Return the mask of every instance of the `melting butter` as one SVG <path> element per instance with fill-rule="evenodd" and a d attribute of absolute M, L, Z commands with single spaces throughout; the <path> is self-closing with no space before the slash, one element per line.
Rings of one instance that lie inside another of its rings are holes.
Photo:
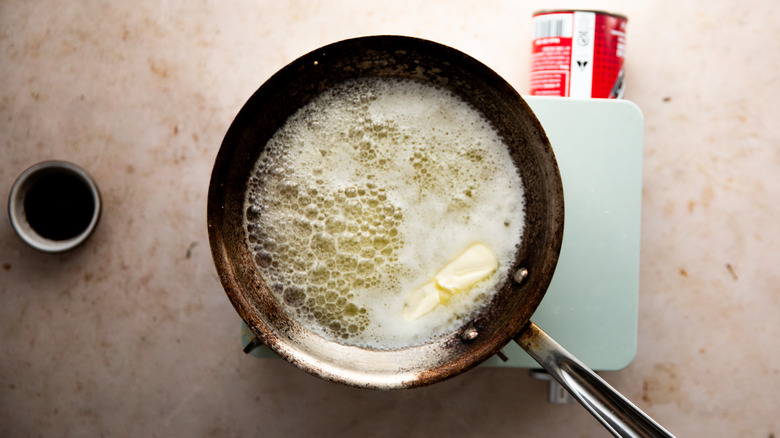
<path fill-rule="evenodd" d="M 436 274 L 433 279 L 421 287 L 414 290 L 409 296 L 402 312 L 407 319 L 417 319 L 433 310 L 440 304 L 445 303 L 455 294 L 467 291 L 480 281 L 486 278 L 498 268 L 498 262 L 492 251 L 484 243 L 478 242 L 471 245 Z"/>

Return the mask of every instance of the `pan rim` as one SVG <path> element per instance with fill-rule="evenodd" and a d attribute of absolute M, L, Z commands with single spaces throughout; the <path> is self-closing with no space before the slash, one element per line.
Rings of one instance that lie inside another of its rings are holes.
<path fill-rule="evenodd" d="M 230 256 L 230 249 L 222 230 L 225 209 L 224 180 L 226 163 L 232 162 L 235 150 L 230 143 L 240 134 L 235 131 L 252 119 L 246 113 L 271 91 L 281 85 L 290 74 L 299 74 L 301 69 L 342 50 L 349 47 L 422 47 L 435 53 L 445 53 L 460 62 L 464 62 L 485 74 L 511 92 L 520 112 L 530 115 L 535 134 L 546 147 L 558 187 L 552 187 L 550 196 L 558 200 L 557 211 L 548 231 L 552 241 L 552 248 L 545 269 L 547 278 L 541 281 L 542 291 L 536 293 L 530 306 L 535 310 L 543 297 L 557 262 L 563 230 L 563 191 L 554 154 L 543 129 L 522 97 L 502 78 L 490 68 L 468 55 L 442 44 L 413 37 L 390 35 L 377 35 L 342 40 L 314 50 L 290 63 L 267 80 L 247 101 L 232 123 L 219 150 L 211 176 L 208 197 L 208 229 L 213 258 L 223 287 L 235 309 L 257 337 L 278 354 L 301 369 L 329 380 L 360 387 L 388 389 L 421 386 L 437 382 L 461 373 L 478 365 L 506 345 L 530 318 L 532 312 L 523 315 L 516 321 L 497 331 L 489 343 L 484 343 L 477 349 L 471 349 L 455 336 L 447 336 L 446 340 L 454 349 L 463 348 L 471 352 L 467 359 L 456 363 L 443 363 L 428 369 L 397 369 L 391 372 L 367 374 L 359 369 L 345 370 L 311 355 L 299 348 L 274 330 L 267 321 L 257 316 L 258 307 L 273 308 L 273 303 L 249 301 L 237 280 L 238 274 Z M 507 284 L 519 292 L 522 285 L 515 285 L 507 278 Z M 422 353 L 431 345 L 424 345 L 417 349 Z M 470 325 L 480 325 L 477 320 Z"/>

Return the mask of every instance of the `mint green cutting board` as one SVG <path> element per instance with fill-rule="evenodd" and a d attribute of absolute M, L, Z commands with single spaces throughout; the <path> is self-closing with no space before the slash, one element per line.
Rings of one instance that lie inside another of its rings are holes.
<path fill-rule="evenodd" d="M 622 100 L 527 97 L 527 102 L 539 119 L 551 142 L 559 165 L 564 189 L 565 213 L 564 237 L 559 261 L 550 287 L 532 320 L 567 349 L 590 367 L 597 370 L 618 370 L 628 365 L 636 355 L 642 178 L 643 116 L 636 104 Z M 517 345 L 511 342 L 502 352 L 510 359 L 505 363 L 497 357 L 490 358 L 484 365 L 538 368 L 538 364 Z"/>

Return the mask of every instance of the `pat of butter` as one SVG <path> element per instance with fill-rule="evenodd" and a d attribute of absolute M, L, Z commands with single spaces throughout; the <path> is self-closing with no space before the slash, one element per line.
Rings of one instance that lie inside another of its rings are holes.
<path fill-rule="evenodd" d="M 474 243 L 448 264 L 434 277 L 437 287 L 445 291 L 452 293 L 456 293 L 464 291 L 470 288 L 496 270 L 498 265 L 497 259 L 489 248 L 485 245 L 481 243 Z"/>
<path fill-rule="evenodd" d="M 440 295 L 434 281 L 430 281 L 421 287 L 414 290 L 409 296 L 402 312 L 405 317 L 409 319 L 416 319 L 434 309 L 440 302 Z"/>
<path fill-rule="evenodd" d="M 431 311 L 441 303 L 447 303 L 453 294 L 465 291 L 494 272 L 498 266 L 497 259 L 489 248 L 481 243 L 475 243 L 470 246 L 438 272 L 431 281 L 413 291 L 407 300 L 402 313 L 407 319 L 416 319 Z"/>

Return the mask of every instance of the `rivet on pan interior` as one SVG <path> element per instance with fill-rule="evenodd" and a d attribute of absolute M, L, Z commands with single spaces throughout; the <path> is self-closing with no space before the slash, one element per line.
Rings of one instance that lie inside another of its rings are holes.
<path fill-rule="evenodd" d="M 471 327 L 467 329 L 462 333 L 461 337 L 463 341 L 472 341 L 476 339 L 478 335 L 478 331 L 475 327 Z"/>
<path fill-rule="evenodd" d="M 517 283 L 521 283 L 528 275 L 528 270 L 525 268 L 521 268 L 514 273 L 513 280 Z"/>

